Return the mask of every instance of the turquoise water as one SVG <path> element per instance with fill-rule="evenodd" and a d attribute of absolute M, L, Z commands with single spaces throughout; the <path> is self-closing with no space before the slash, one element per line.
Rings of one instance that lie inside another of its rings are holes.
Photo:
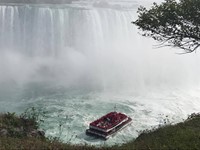
<path fill-rule="evenodd" d="M 85 143 L 97 145 L 108 145 L 124 143 L 135 138 L 140 134 L 142 130 L 153 128 L 164 124 L 164 119 L 167 119 L 171 123 L 176 123 L 181 121 L 186 118 L 188 114 L 199 111 L 200 101 L 199 90 L 182 90 L 174 89 L 170 90 L 164 89 L 161 91 L 154 89 L 144 93 L 135 93 L 134 91 L 124 92 L 115 92 L 81 90 L 71 90 L 64 88 L 50 88 L 50 85 L 41 87 L 40 84 L 32 86 L 28 89 L 26 88 L 18 91 L 18 95 L 13 95 L 12 99 L 0 102 L 0 110 L 5 112 L 10 111 L 15 111 L 19 113 L 23 112 L 26 108 L 34 107 L 38 110 L 45 113 L 41 115 L 44 122 L 40 123 L 40 128 L 46 132 L 46 136 L 59 137 L 62 141 L 76 144 Z M 89 123 L 107 113 L 114 110 L 115 105 L 118 111 L 125 113 L 133 119 L 133 123 L 129 126 L 115 135 L 114 137 L 106 141 L 102 141 L 96 138 L 85 135 L 85 131 L 88 127 Z"/>

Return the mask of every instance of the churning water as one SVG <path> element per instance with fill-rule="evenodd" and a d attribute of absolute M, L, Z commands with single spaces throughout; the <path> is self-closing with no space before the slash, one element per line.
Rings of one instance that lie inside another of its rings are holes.
<path fill-rule="evenodd" d="M 187 115 L 193 112 L 198 112 L 200 108 L 200 95 L 199 80 L 200 72 L 199 68 L 200 64 L 200 57 L 198 53 L 183 55 L 178 55 L 179 50 L 167 48 L 157 49 L 153 48 L 154 42 L 150 39 L 139 36 L 137 28 L 130 23 L 137 18 L 136 9 L 120 9 L 89 7 L 74 5 L 2 5 L 0 8 L 0 112 L 13 111 L 20 113 L 29 107 L 35 107 L 46 112 L 45 122 L 41 126 L 46 132 L 47 136 L 59 136 L 64 142 L 98 144 L 102 144 L 103 142 L 91 137 L 87 137 L 84 132 L 90 122 L 104 114 L 113 110 L 115 104 L 118 111 L 125 113 L 133 118 L 133 124 L 104 143 L 109 144 L 122 143 L 137 137 L 140 130 L 142 130 L 162 124 L 166 115 L 171 122 L 177 122 L 187 117 Z"/>

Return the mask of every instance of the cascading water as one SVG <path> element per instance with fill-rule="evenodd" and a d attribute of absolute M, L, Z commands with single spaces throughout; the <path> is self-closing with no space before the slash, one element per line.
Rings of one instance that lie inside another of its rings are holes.
<path fill-rule="evenodd" d="M 170 120 L 176 122 L 193 112 L 197 112 L 200 108 L 199 81 L 200 72 L 198 68 L 200 64 L 200 58 L 198 54 L 182 55 L 175 54 L 179 50 L 166 48 L 164 49 L 153 49 L 152 47 L 155 43 L 149 39 L 144 38 L 139 35 L 137 29 L 131 23 L 136 17 L 136 9 L 130 10 L 119 10 L 107 8 L 79 7 L 73 7 L 69 5 L 2 5 L 0 8 L 0 110 L 22 112 L 28 107 L 34 106 L 47 112 L 44 124 L 40 126 L 46 130 L 47 135 L 60 136 L 65 142 L 80 143 L 87 142 L 93 144 L 99 144 L 101 141 L 85 136 L 84 132 L 87 127 L 89 122 L 112 110 L 116 104 L 119 111 L 126 113 L 134 119 L 133 124 L 128 128 L 113 138 L 107 141 L 108 144 L 121 143 L 136 137 L 138 135 L 137 131 L 144 129 L 160 124 L 162 120 L 163 114 L 170 116 Z M 58 127 L 62 123 L 62 128 Z"/>

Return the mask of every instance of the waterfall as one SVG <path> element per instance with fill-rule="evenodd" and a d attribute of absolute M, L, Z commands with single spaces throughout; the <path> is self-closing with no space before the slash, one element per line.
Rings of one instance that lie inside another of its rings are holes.
<path fill-rule="evenodd" d="M 65 7 L 58 6 L 22 5 L 10 6 L 0 6 L 0 52 L 2 57 L 1 64 L 2 71 L 6 72 L 6 75 L 0 79 L 4 81 L 7 79 L 22 83 L 34 80 L 63 83 L 67 86 L 81 85 L 86 86 L 115 88 L 120 86 L 136 88 L 150 86 L 157 86 L 169 84 L 171 86 L 199 81 L 197 78 L 198 71 L 194 68 L 199 65 L 198 56 L 179 56 L 168 50 L 159 50 L 152 49 L 153 42 L 142 37 L 138 34 L 138 30 L 131 23 L 136 17 L 135 10 L 119 10 L 99 8 L 79 8 L 67 6 Z M 19 66 L 12 71 L 14 65 Z M 177 66 L 180 71 L 176 70 Z M 191 62 L 190 66 L 187 62 Z M 22 74 L 19 76 L 18 72 Z"/>
<path fill-rule="evenodd" d="M 22 5 L 10 6 L 0 6 L 0 52 L 2 56 L 1 67 L 7 73 L 2 79 L 4 82 L 6 78 L 22 83 L 25 77 L 26 81 L 38 80 L 42 81 L 46 80 L 64 83 L 68 86 L 72 86 L 79 83 L 84 85 L 103 87 L 114 87 L 123 86 L 128 87 L 132 86 L 136 88 L 149 84 L 155 86 L 169 83 L 173 85 L 189 81 L 193 77 L 193 73 L 198 71 L 191 70 L 197 65 L 197 56 L 184 57 L 177 56 L 173 53 L 164 51 L 152 50 L 153 42 L 140 37 L 136 28 L 131 23 L 136 17 L 135 10 L 119 10 L 99 8 L 79 8 L 67 6 L 65 7 L 58 6 Z M 10 69 L 17 64 L 19 68 L 14 71 Z M 185 61 L 194 61 L 190 67 Z M 18 72 L 21 72 L 23 77 L 19 77 Z M 177 66 L 181 71 L 176 71 Z M 8 68 L 12 71 L 7 71 Z"/>
<path fill-rule="evenodd" d="M 81 9 L 66 7 L 68 8 L 58 8 L 29 6 L 25 6 L 0 6 L 0 16 L 1 22 L 0 26 L 1 32 L 1 49 L 8 48 L 13 48 L 22 51 L 27 54 L 33 56 L 54 56 L 59 55 L 61 50 L 67 47 L 70 47 L 82 52 L 100 47 L 105 44 L 105 41 L 110 42 L 114 37 L 118 37 L 122 35 L 130 34 L 127 28 L 127 24 L 130 24 L 132 20 L 132 11 L 122 12 L 114 11 L 110 10 L 92 9 Z"/>

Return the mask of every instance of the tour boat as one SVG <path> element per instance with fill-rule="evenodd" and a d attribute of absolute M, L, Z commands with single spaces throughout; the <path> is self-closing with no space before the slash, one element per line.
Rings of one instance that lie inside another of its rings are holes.
<path fill-rule="evenodd" d="M 117 132 L 118 131 L 124 128 L 130 124 L 131 124 L 132 120 L 131 118 L 122 113 L 116 112 L 111 112 L 94 121 L 90 123 L 89 127 L 90 128 L 86 130 L 86 134 L 89 135 L 96 136 L 102 138 L 106 140 L 110 137 L 116 134 Z"/>

